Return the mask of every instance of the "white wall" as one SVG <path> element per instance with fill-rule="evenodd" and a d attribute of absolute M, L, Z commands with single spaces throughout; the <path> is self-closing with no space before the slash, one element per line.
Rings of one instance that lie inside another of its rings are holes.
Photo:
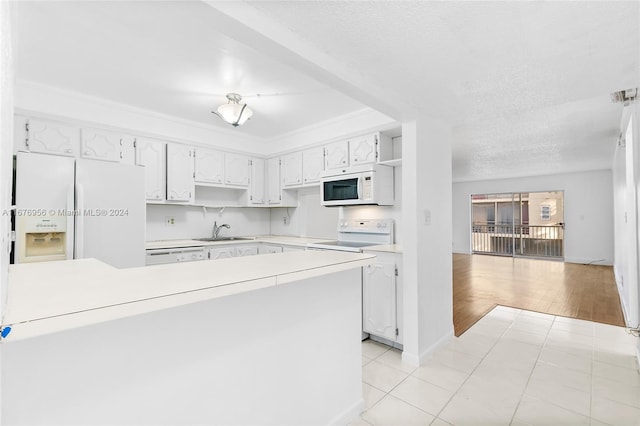
<path fill-rule="evenodd" d="M 10 214 L 12 180 L 13 126 L 13 82 L 14 76 L 12 23 L 13 19 L 11 2 L 0 1 L 0 319 L 2 319 L 7 298 L 9 258 L 10 252 L 10 233 L 11 229 Z M 0 366 L 5 358 L 0 344 Z M 0 371 L 0 383 L 3 377 Z M 4 395 L 0 393 L 0 402 Z M 0 419 L 3 411 L 0 407 Z"/>
<path fill-rule="evenodd" d="M 627 325 L 633 327 L 639 326 L 640 320 L 640 276 L 638 255 L 640 239 L 638 217 L 640 213 L 640 193 L 638 195 L 640 178 L 640 157 L 638 151 L 640 147 L 640 130 L 637 123 L 640 116 L 640 111 L 637 105 L 626 106 L 621 122 L 621 132 L 624 137 L 624 142 L 617 147 L 613 167 L 614 208 L 615 216 L 615 255 L 614 270 Z"/>
<path fill-rule="evenodd" d="M 448 124 L 426 117 L 418 121 L 402 124 L 403 143 L 402 230 L 403 259 L 402 266 L 404 345 L 402 359 L 414 365 L 421 364 L 434 350 L 453 336 L 452 256 L 451 251 L 452 217 L 452 194 L 451 129 Z"/>
<path fill-rule="evenodd" d="M 453 252 L 458 253 L 470 253 L 470 195 L 475 194 L 509 192 L 564 191 L 565 227 L 565 261 L 579 263 L 613 264 L 613 191 L 612 174 L 611 170 L 594 171 L 532 177 L 469 182 L 453 183 Z"/>
<path fill-rule="evenodd" d="M 243 236 L 266 235 L 270 233 L 270 213 L 268 208 L 235 208 L 227 207 L 220 213 L 220 208 L 207 208 L 205 213 L 203 207 L 167 205 L 147 205 L 147 226 L 146 233 L 148 241 L 174 239 L 183 239 L 211 237 L 214 220 L 219 225 L 225 223 L 231 225 L 231 229 L 221 231 L 220 236 Z M 164 220 L 168 217 L 172 217 L 176 220 L 174 225 L 167 225 Z"/>
<path fill-rule="evenodd" d="M 274 208 L 270 209 L 270 233 L 274 235 L 301 236 L 302 237 L 337 239 L 338 212 L 338 208 L 331 208 L 321 206 L 319 185 L 315 187 L 302 189 L 298 191 L 299 208 Z M 287 224 L 283 223 L 286 216 Z"/>
<path fill-rule="evenodd" d="M 14 77 L 13 68 L 12 28 L 11 24 L 12 18 L 11 2 L 2 1 L 0 5 L 0 184 L 0 312 L 1 319 L 7 295 L 7 280 L 10 249 L 10 233 L 11 229 L 10 218 L 10 213 L 12 186 L 12 166 L 13 117 L 14 113 L 13 106 L 13 81 Z"/>

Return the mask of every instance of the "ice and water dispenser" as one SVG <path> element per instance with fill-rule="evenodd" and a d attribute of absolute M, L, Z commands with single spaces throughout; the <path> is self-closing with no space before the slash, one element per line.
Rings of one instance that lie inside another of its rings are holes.
<path fill-rule="evenodd" d="M 38 217 L 28 216 L 18 217 L 21 226 L 16 227 L 21 230 L 16 237 L 20 240 L 16 246 L 19 247 L 17 263 L 24 263 L 67 259 L 67 219 L 63 216 L 44 216 Z"/>

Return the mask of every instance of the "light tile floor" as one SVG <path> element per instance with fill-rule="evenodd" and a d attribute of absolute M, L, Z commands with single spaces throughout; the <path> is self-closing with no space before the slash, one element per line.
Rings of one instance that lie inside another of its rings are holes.
<path fill-rule="evenodd" d="M 452 425 L 456 426 L 545 425 L 604 425 L 617 426 L 640 425 L 640 380 L 635 359 L 635 346 L 638 340 L 619 327 L 498 306 L 462 335 L 441 348 L 421 367 L 414 368 L 402 362 L 401 352 L 370 340 L 362 343 L 364 413 L 351 425 Z"/>

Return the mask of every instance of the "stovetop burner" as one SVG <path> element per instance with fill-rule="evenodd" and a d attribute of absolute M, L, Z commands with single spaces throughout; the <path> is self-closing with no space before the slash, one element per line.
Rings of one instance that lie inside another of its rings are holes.
<path fill-rule="evenodd" d="M 349 220 L 341 220 L 338 225 L 338 240 L 319 243 L 314 243 L 307 246 L 312 249 L 336 250 L 357 252 L 361 252 L 363 248 L 381 244 L 393 244 L 393 220 L 389 219 L 375 219 L 357 220 L 351 219 Z"/>

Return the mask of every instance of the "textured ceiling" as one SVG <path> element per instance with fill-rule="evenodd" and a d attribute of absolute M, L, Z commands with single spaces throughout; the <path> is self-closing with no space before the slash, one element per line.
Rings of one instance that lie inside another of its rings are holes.
<path fill-rule="evenodd" d="M 248 135 L 266 139 L 364 108 L 365 106 L 254 49 L 223 34 L 217 28 L 214 9 L 199 1 L 126 1 L 110 2 L 88 1 L 64 1 L 36 2 L 26 1 L 17 3 L 17 78 L 75 91 L 186 119 L 229 129 Z M 221 103 L 227 103 L 224 94 L 234 91 L 243 95 L 264 95 L 243 98 L 254 111 L 253 119 L 235 130 L 210 112 Z"/>
<path fill-rule="evenodd" d="M 508 2 L 409 1 L 405 2 L 295 1 L 208 2 L 188 1 L 127 1 L 119 2 L 21 2 L 18 8 L 18 62 L 17 77 L 81 92 L 209 124 L 224 125 L 208 111 L 224 100 L 220 95 L 233 90 L 245 94 L 285 93 L 289 95 L 245 99 L 256 112 L 253 119 L 237 131 L 267 139 L 360 109 L 367 100 L 396 103 L 399 119 L 426 114 L 446 119 L 453 124 L 454 180 L 484 179 L 610 168 L 622 107 L 609 101 L 609 92 L 640 86 L 640 1 Z M 274 25 L 291 35 L 288 46 L 277 46 L 261 31 Z M 349 75 L 351 87 L 360 83 L 360 98 L 349 91 L 349 85 L 334 85 Z M 318 65 L 319 73 L 304 64 L 322 56 L 333 60 Z M 315 52 L 303 52 L 281 55 L 292 46 L 310 46 Z M 240 5 L 235 24 L 222 16 L 235 5 Z M 251 22 L 242 31 L 240 22 Z"/>
<path fill-rule="evenodd" d="M 640 85 L 640 41 L 639 2 L 270 2 L 259 1 L 250 4 L 318 48 L 370 77 L 383 87 L 390 88 L 422 113 L 442 115 L 454 123 L 454 179 L 459 180 L 483 179 L 595 169 L 610 168 L 622 106 L 611 104 L 608 96 L 611 92 Z"/>

